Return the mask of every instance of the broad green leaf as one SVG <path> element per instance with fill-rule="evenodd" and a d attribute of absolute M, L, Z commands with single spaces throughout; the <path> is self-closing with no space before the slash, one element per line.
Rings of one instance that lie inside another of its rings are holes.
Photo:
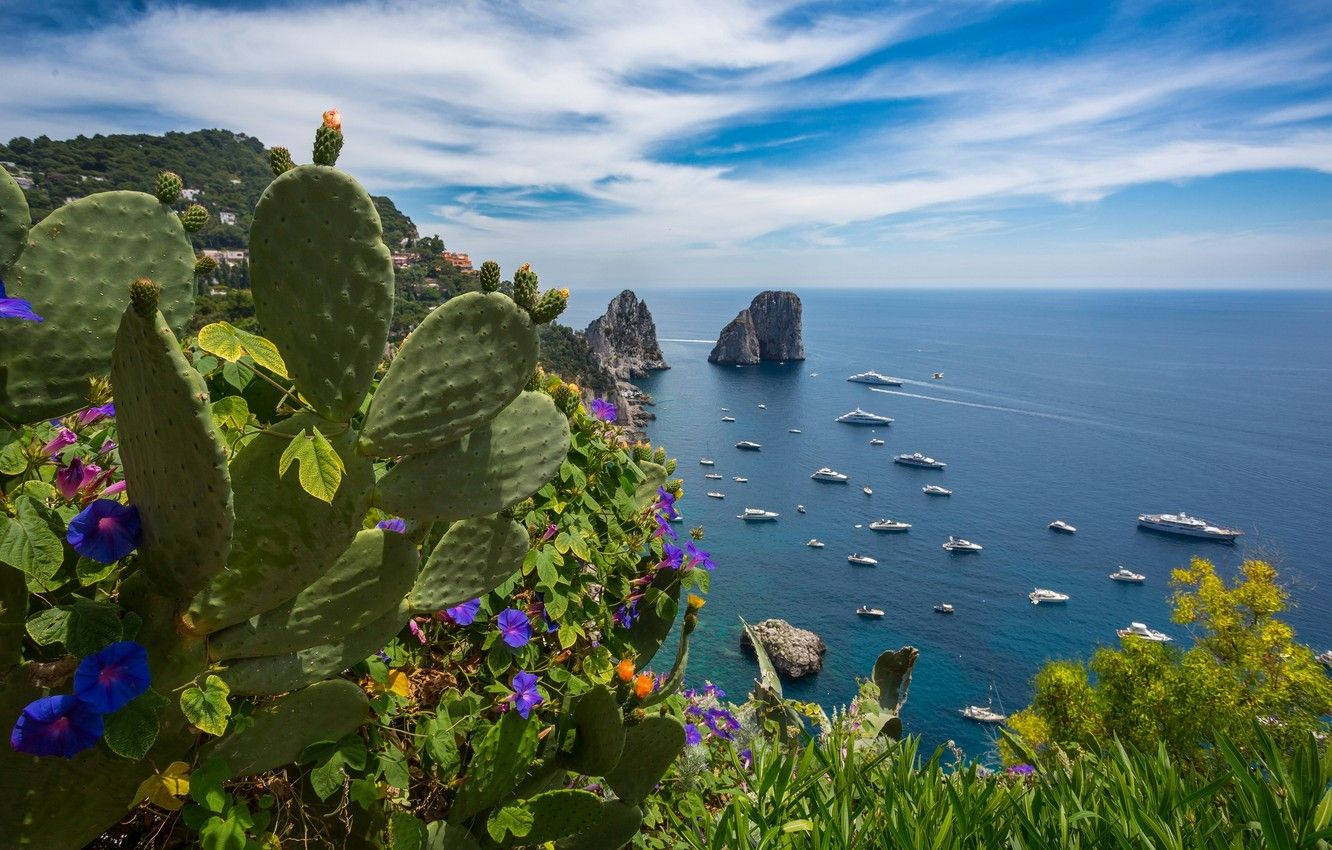
<path fill-rule="evenodd" d="M 75 574 L 80 584 L 86 587 L 96 584 L 113 574 L 118 568 L 118 563 L 103 564 L 90 558 L 80 556 L 75 567 Z"/>
<path fill-rule="evenodd" d="M 137 760 L 143 758 L 155 743 L 159 730 L 159 713 L 169 702 L 165 697 L 149 689 L 117 711 L 105 716 L 105 742 L 114 753 L 128 759 Z"/>
<path fill-rule="evenodd" d="M 246 353 L 259 365 L 284 378 L 289 377 L 285 363 L 274 343 L 263 337 L 238 329 L 233 329 L 244 347 Z"/>
<path fill-rule="evenodd" d="M 222 378 L 237 391 L 244 391 L 253 378 L 253 372 L 248 368 L 237 363 L 227 362 L 222 369 Z"/>
<path fill-rule="evenodd" d="M 425 824 L 410 813 L 402 811 L 393 811 L 390 817 L 389 825 L 390 839 L 389 850 L 421 850 L 425 845 L 427 834 Z"/>
<path fill-rule="evenodd" d="M 341 789 L 345 780 L 345 776 L 340 759 L 335 756 L 327 762 L 311 771 L 309 776 L 312 788 L 320 800 L 326 800 Z"/>
<path fill-rule="evenodd" d="M 297 463 L 300 483 L 305 491 L 316 498 L 331 504 L 345 471 L 343 461 L 316 426 L 293 437 L 280 457 L 278 473 L 282 477 L 293 463 Z"/>
<path fill-rule="evenodd" d="M 64 548 L 61 540 L 52 529 L 49 517 L 44 509 L 30 496 L 20 496 L 15 500 L 17 517 L 7 518 L 0 541 L 0 560 L 41 581 L 49 581 L 60 568 L 64 557 Z"/>
<path fill-rule="evenodd" d="M 182 798 L 190 792 L 189 765 L 181 760 L 170 764 L 166 769 L 147 778 L 139 786 L 129 807 L 133 809 L 141 802 L 145 801 L 169 811 L 179 810 L 185 804 Z"/>
<path fill-rule="evenodd" d="M 64 608 L 52 608 L 43 611 L 30 618 L 26 624 L 26 631 L 35 643 L 42 646 L 46 646 L 65 641 L 67 633 L 70 614 L 69 610 Z"/>
<path fill-rule="evenodd" d="M 195 771 L 190 774 L 189 795 L 192 800 L 208 811 L 220 814 L 227 805 L 228 795 L 223 786 L 230 776 L 230 769 L 227 763 L 219 758 L 212 758 Z"/>
<path fill-rule="evenodd" d="M 375 812 L 381 796 L 378 786 L 373 780 L 365 778 L 358 778 L 351 781 L 349 788 L 349 798 L 367 812 Z"/>
<path fill-rule="evenodd" d="M 219 816 L 210 817 L 199 832 L 200 847 L 204 850 L 245 850 L 247 839 L 246 829 L 237 817 L 237 812 L 234 810 L 225 817 Z"/>
<path fill-rule="evenodd" d="M 96 652 L 121 639 L 123 631 L 118 609 L 112 605 L 84 599 L 77 599 L 71 609 L 65 640 L 66 649 L 71 653 L 81 657 Z"/>
<path fill-rule="evenodd" d="M 598 646 L 589 652 L 583 659 L 583 671 L 587 676 L 589 680 L 596 684 L 606 684 L 610 682 L 615 674 L 611 654 L 605 646 Z"/>
<path fill-rule="evenodd" d="M 0 448 L 0 474 L 9 475 L 17 475 L 22 473 L 27 469 L 28 460 L 24 450 L 24 445 L 22 441 L 15 440 Z"/>
<path fill-rule="evenodd" d="M 243 397 L 237 396 L 226 396 L 213 403 L 211 407 L 212 414 L 216 422 L 222 427 L 234 430 L 242 430 L 249 421 L 250 413 L 247 403 Z"/>
<path fill-rule="evenodd" d="M 524 805 L 521 800 L 504 806 L 494 811 L 486 823 L 487 831 L 494 842 L 503 842 L 507 833 L 511 833 L 516 837 L 521 838 L 529 833 L 533 824 L 533 813 Z"/>
<path fill-rule="evenodd" d="M 223 680 L 215 675 L 207 675 L 203 689 L 196 684 L 192 684 L 183 691 L 180 698 L 180 706 L 187 720 L 201 730 L 209 734 L 219 736 L 226 732 L 231 711 L 228 700 L 229 688 Z"/>
<path fill-rule="evenodd" d="M 406 755 L 395 747 L 391 746 L 378 754 L 378 773 L 389 786 L 406 791 L 409 787 L 410 778 Z"/>
<path fill-rule="evenodd" d="M 228 322 L 223 321 L 209 324 L 200 329 L 198 336 L 198 344 L 201 349 L 230 363 L 234 363 L 246 353 L 245 345 L 239 334 L 238 330 Z"/>

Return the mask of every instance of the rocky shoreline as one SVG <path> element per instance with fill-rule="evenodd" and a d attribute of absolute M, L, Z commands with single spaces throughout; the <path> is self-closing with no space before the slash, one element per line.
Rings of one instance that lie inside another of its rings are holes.
<path fill-rule="evenodd" d="M 615 379 L 615 391 L 609 399 L 617 407 L 617 421 L 635 438 L 645 438 L 643 427 L 656 416 L 648 408 L 654 404 L 652 397 L 632 383 L 632 379 L 645 377 L 653 372 L 669 369 L 657 341 L 655 324 L 645 302 L 639 299 L 633 291 L 626 289 L 609 302 L 606 312 L 589 324 L 583 334 L 593 358 Z"/>

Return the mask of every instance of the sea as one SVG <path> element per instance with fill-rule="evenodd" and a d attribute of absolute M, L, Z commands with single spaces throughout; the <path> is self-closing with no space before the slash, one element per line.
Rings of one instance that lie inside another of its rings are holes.
<path fill-rule="evenodd" d="M 740 649 L 740 622 L 778 617 L 819 634 L 828 647 L 820 674 L 785 683 L 785 695 L 831 708 L 848 703 L 880 652 L 910 644 L 920 650 L 903 720 L 928 749 L 953 740 L 972 758 L 994 759 L 996 731 L 958 715 L 970 703 L 1012 713 L 1030 702 L 1032 676 L 1049 659 L 1087 659 L 1097 647 L 1117 645 L 1116 629 L 1140 620 L 1189 646 L 1190 633 L 1170 620 L 1170 570 L 1206 557 L 1227 577 L 1248 557 L 1273 561 L 1292 598 L 1288 615 L 1299 640 L 1322 651 L 1332 641 L 1332 292 L 801 289 L 806 360 L 745 367 L 711 365 L 706 360 L 718 332 L 756 294 L 754 289 L 643 289 L 669 369 L 638 382 L 656 401 L 648 435 L 679 461 L 684 529 L 700 525 L 717 566 L 691 651 L 688 682 L 712 681 L 740 701 L 751 688 L 757 667 Z M 1181 511 L 1245 530 L 1235 546 L 1139 530 L 1138 514 Z M 603 311 L 613 291 L 577 290 L 563 321 L 580 328 Z M 833 420 L 856 407 L 895 419 L 889 427 L 851 426 Z M 947 462 L 942 472 L 896 465 L 892 456 L 917 450 Z M 903 379 L 901 388 L 874 388 L 845 380 L 868 369 Z M 940 547 L 951 534 L 983 544 L 980 554 L 951 554 Z M 879 517 L 911 522 L 908 534 L 876 534 L 866 526 Z M 1070 594 L 1068 603 L 1032 605 L 1027 595 L 1038 586 Z M 744 523 L 736 517 L 745 506 L 777 511 L 775 523 Z M 1148 577 L 1143 585 L 1115 583 L 1106 576 L 1121 564 Z M 850 475 L 850 484 L 820 483 L 809 475 L 825 465 Z M 927 497 L 920 488 L 933 482 L 954 490 L 951 497 Z M 848 564 L 851 552 L 876 557 L 875 568 Z M 882 620 L 856 616 L 862 603 L 885 610 Z M 1074 524 L 1076 535 L 1050 531 L 1055 518 Z M 757 453 L 734 449 L 740 439 L 763 444 Z M 955 606 L 951 617 L 933 612 L 942 601 Z"/>

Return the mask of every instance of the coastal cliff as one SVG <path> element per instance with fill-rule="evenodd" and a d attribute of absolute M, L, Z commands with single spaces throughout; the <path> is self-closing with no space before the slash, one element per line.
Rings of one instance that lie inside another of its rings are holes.
<path fill-rule="evenodd" d="M 646 407 L 653 403 L 651 397 L 633 384 L 631 379 L 644 377 L 653 372 L 670 368 L 661 352 L 656 335 L 655 324 L 645 302 L 641 301 L 633 291 L 626 289 L 610 301 L 605 314 L 590 323 L 583 334 L 593 359 L 614 378 L 615 388 L 607 399 L 617 406 L 617 422 L 633 431 L 640 432 L 643 425 L 655 417 Z"/>
<path fill-rule="evenodd" d="M 823 640 L 814 632 L 796 627 L 783 619 L 767 619 L 751 627 L 764 649 L 775 669 L 781 674 L 790 678 L 799 678 L 817 673 L 821 670 L 826 646 Z M 741 644 L 747 649 L 753 649 L 748 633 L 741 631 Z"/>
<path fill-rule="evenodd" d="M 754 365 L 764 360 L 773 361 L 804 360 L 802 333 L 802 306 L 799 298 L 795 293 L 787 291 L 764 291 L 755 296 L 749 307 L 741 311 L 721 332 L 717 342 L 708 358 L 709 362 L 728 365 Z"/>

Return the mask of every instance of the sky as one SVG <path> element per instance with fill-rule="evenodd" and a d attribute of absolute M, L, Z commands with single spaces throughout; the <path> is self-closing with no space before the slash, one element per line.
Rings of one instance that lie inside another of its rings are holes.
<path fill-rule="evenodd" d="M 394 201 L 450 248 L 512 267 L 530 261 L 545 285 L 660 286 L 1332 287 L 1332 12 L 1328 2 L 1045 2 L 997 0 L 858 2 L 711 0 L 428 2 L 0 0 L 0 137 L 228 128 L 304 152 L 323 109 L 340 108 L 347 140 L 339 165 Z"/>

